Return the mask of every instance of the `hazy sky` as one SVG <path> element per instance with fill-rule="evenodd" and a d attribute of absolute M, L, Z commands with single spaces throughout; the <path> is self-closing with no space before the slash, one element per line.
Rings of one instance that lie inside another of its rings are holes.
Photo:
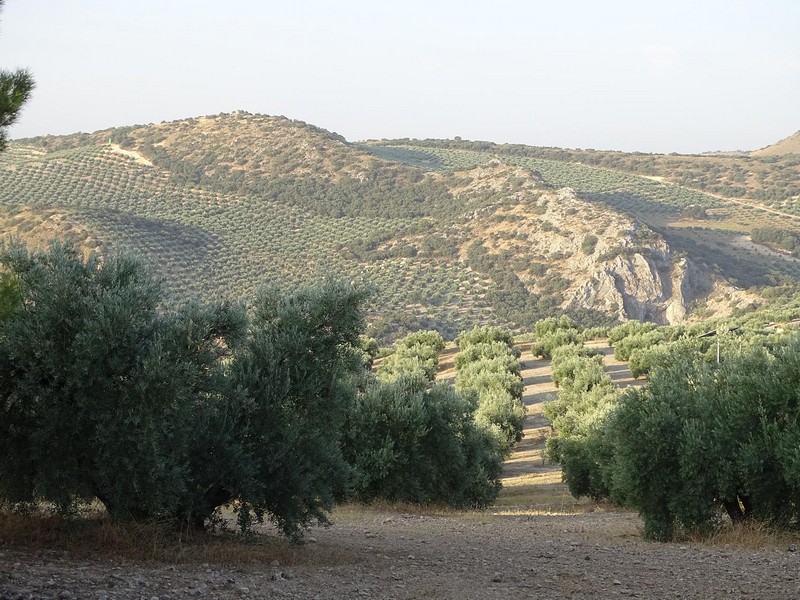
<path fill-rule="evenodd" d="M 800 130 L 800 0 L 659 0 L 591 0 L 397 1 L 143 0 L 7 0 L 0 18 L 0 68 L 30 67 L 38 86 L 11 135 L 15 137 L 76 132 L 242 110 L 299 119 L 339 133 L 349 140 L 403 137 L 455 137 L 537 145 L 657 152 L 693 152 L 760 148 Z"/>

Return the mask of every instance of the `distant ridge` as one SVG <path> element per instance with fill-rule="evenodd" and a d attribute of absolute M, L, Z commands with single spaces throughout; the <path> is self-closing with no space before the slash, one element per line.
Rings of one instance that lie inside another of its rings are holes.
<path fill-rule="evenodd" d="M 0 156 L 0 237 L 14 236 L 40 248 L 51 239 L 71 240 L 85 253 L 130 250 L 144 259 L 164 281 L 171 303 L 198 298 L 248 301 L 262 284 L 289 289 L 328 276 L 368 283 L 375 293 L 367 310 L 370 335 L 385 342 L 417 329 L 437 329 L 449 338 L 476 325 L 497 324 L 528 332 L 541 317 L 566 315 L 590 325 L 630 319 L 677 323 L 745 312 L 795 295 L 800 306 L 800 164 L 795 155 L 765 157 L 658 155 L 549 148 L 456 140 L 386 140 L 356 143 L 314 125 L 282 117 L 237 112 L 85 133 L 14 140 Z"/>
<path fill-rule="evenodd" d="M 792 135 L 779 141 L 774 144 L 753 152 L 751 154 L 755 156 L 771 156 L 791 154 L 800 154 L 800 130 Z"/>

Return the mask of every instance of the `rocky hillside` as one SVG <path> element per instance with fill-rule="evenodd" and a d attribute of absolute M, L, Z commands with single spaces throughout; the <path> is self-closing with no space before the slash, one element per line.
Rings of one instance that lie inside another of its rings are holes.
<path fill-rule="evenodd" d="M 124 127 L 93 133 L 15 141 L 0 157 L 0 225 L 5 233 L 39 244 L 49 237 L 70 239 L 90 253 L 129 248 L 146 258 L 164 278 L 176 302 L 189 296 L 249 298 L 259 284 L 291 285 L 329 275 L 365 281 L 376 287 L 370 315 L 374 334 L 387 340 L 410 329 L 437 328 L 448 336 L 479 323 L 498 323 L 525 330 L 542 317 L 566 312 L 586 324 L 637 318 L 666 324 L 748 309 L 767 285 L 793 286 L 800 278 L 800 260 L 752 243 L 747 235 L 753 226 L 796 227 L 792 221 L 757 206 L 744 206 L 648 176 L 578 163 L 572 153 L 542 159 L 541 149 L 446 141 L 349 143 L 340 136 L 298 121 L 241 112 L 152 125 Z"/>
<path fill-rule="evenodd" d="M 733 300 L 731 306 L 745 299 L 734 287 L 696 267 L 688 257 L 674 254 L 663 238 L 645 225 L 617 211 L 595 205 L 579 198 L 571 188 L 548 190 L 532 186 L 515 192 L 513 200 L 474 214 L 460 229 L 461 238 L 472 241 L 460 258 L 465 264 L 470 264 L 470 255 L 479 247 L 491 256 L 508 257 L 520 268 L 513 272 L 531 292 L 547 297 L 557 292 L 561 299 L 559 307 L 567 312 L 590 308 L 622 320 L 634 319 L 673 324 L 685 322 L 692 308 L 716 296 L 726 295 Z M 474 180 L 496 182 L 509 177 L 520 177 L 519 170 L 513 171 L 498 165 L 493 169 L 482 167 L 463 174 L 474 174 Z"/>

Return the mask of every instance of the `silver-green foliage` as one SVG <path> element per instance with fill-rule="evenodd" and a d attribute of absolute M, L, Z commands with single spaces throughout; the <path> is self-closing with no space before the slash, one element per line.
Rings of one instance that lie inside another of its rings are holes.
<path fill-rule="evenodd" d="M 607 416 L 615 404 L 617 394 L 608 375 L 604 372 L 600 356 L 588 356 L 582 347 L 573 345 L 559 347 L 553 354 L 553 380 L 560 389 L 557 400 L 545 404 L 545 415 L 550 420 L 554 433 L 548 438 L 546 452 L 549 459 L 562 465 L 564 476 L 571 493 L 577 497 L 588 496 L 597 499 L 608 497 L 610 486 L 608 466 L 604 460 L 608 453 L 608 440 L 603 432 Z"/>
<path fill-rule="evenodd" d="M 231 382 L 235 390 L 244 390 L 248 403 L 240 417 L 242 422 L 238 437 L 247 472 L 242 479 L 242 491 L 230 488 L 230 500 L 241 499 L 244 520 L 252 516 L 260 521 L 266 514 L 286 535 L 297 536 L 302 528 L 316 521 L 326 522 L 325 512 L 347 496 L 351 470 L 341 451 L 343 428 L 355 397 L 356 388 L 364 375 L 359 336 L 363 327 L 361 308 L 368 292 L 345 282 L 332 281 L 300 288 L 289 295 L 275 288 L 263 290 L 257 297 L 248 335 L 240 355 L 231 367 Z"/>
<path fill-rule="evenodd" d="M 20 301 L 0 328 L 0 500 L 15 503 L 49 502 L 67 513 L 84 501 L 99 499 L 115 519 L 169 519 L 200 525 L 220 506 L 236 499 L 242 527 L 267 517 L 293 538 L 309 523 L 325 520 L 325 512 L 346 495 L 352 470 L 342 456 L 342 430 L 364 368 L 359 347 L 364 291 L 343 282 L 304 287 L 289 295 L 270 289 L 258 295 L 250 320 L 241 307 L 226 303 L 190 304 L 174 311 L 163 310 L 161 286 L 139 262 L 128 256 L 83 259 L 73 248 L 55 245 L 45 253 L 12 246 L 0 252 L 0 264 L 17 279 Z"/>
<path fill-rule="evenodd" d="M 442 335 L 435 331 L 420 331 L 411 333 L 404 338 L 396 342 L 394 352 L 385 358 L 377 368 L 377 374 L 380 379 L 387 382 L 396 380 L 401 377 L 413 375 L 432 382 L 435 378 L 439 360 L 439 354 L 445 345 Z"/>
<path fill-rule="evenodd" d="M 636 333 L 625 337 L 616 342 L 614 346 L 614 356 L 619 360 L 626 361 L 630 360 L 633 352 L 637 350 L 643 350 L 651 348 L 664 341 L 664 333 L 657 329 L 644 333 Z"/>
<path fill-rule="evenodd" d="M 545 358 L 551 358 L 555 349 L 563 346 L 583 344 L 584 336 L 572 320 L 566 314 L 559 317 L 549 317 L 535 322 L 534 329 L 536 338 L 531 347 L 531 354 Z"/>
<path fill-rule="evenodd" d="M 695 356 L 675 351 L 667 364 L 651 372 L 651 384 L 624 395 L 606 430 L 614 439 L 614 495 L 618 500 L 638 510 L 645 520 L 645 534 L 656 539 L 670 539 L 677 530 L 708 531 L 717 526 L 724 511 L 735 521 L 753 519 L 784 527 L 798 522 L 796 499 L 800 493 L 800 462 L 797 449 L 800 442 L 800 412 L 797 393 L 800 388 L 800 339 L 795 336 L 769 349 L 757 342 L 726 358 L 721 364 L 699 360 Z"/>
<path fill-rule="evenodd" d="M 347 459 L 356 469 L 354 491 L 357 499 L 368 502 L 378 498 L 426 504 L 440 503 L 456 507 L 483 507 L 491 503 L 499 493 L 502 458 L 495 438 L 474 422 L 476 405 L 472 396 L 458 394 L 451 386 L 441 383 L 428 387 L 425 381 L 413 376 L 402 376 L 389 383 L 377 381 L 370 383 L 356 401 L 348 422 L 344 446 Z"/>
<path fill-rule="evenodd" d="M 547 405 L 546 414 L 552 421 L 556 433 L 548 442 L 548 455 L 562 464 L 566 480 L 573 495 L 606 498 L 637 510 L 644 519 L 646 537 L 667 541 L 680 531 L 708 533 L 720 524 L 725 513 L 733 521 L 758 520 L 777 527 L 793 527 L 800 517 L 795 500 L 800 492 L 800 401 L 800 336 L 749 335 L 725 347 L 720 364 L 707 356 L 698 340 L 683 340 L 658 348 L 659 364 L 650 365 L 650 384 L 616 393 L 608 382 L 576 375 L 575 358 L 564 357 L 568 367 L 557 402 Z M 585 372 L 592 373 L 591 358 L 585 360 Z"/>
<path fill-rule="evenodd" d="M 461 351 L 456 357 L 455 362 L 457 367 L 456 390 L 464 394 L 477 393 L 478 405 L 475 418 L 478 424 L 494 434 L 504 454 L 509 455 L 514 443 L 522 439 L 523 422 L 526 411 L 521 401 L 524 385 L 520 372 L 519 353 L 513 346 L 513 335 L 506 329 L 495 327 L 480 327 L 459 335 L 456 341 Z"/>
<path fill-rule="evenodd" d="M 507 328 L 492 326 L 480 326 L 468 331 L 464 331 L 459 334 L 456 339 L 456 343 L 461 351 L 465 351 L 469 345 L 481 343 L 503 342 L 509 349 L 513 348 L 514 341 L 513 334 Z"/>
<path fill-rule="evenodd" d="M 19 246 L 4 250 L 0 262 L 17 278 L 21 297 L 20 307 L 4 322 L 0 344 L 2 417 L 0 488 L 3 497 L 13 503 L 46 499 L 66 511 L 82 500 L 98 497 L 115 517 L 170 514 L 185 490 L 180 464 L 173 457 L 186 455 L 190 441 L 186 423 L 191 413 L 193 364 L 180 362 L 185 356 L 182 340 L 169 337 L 179 328 L 172 318 L 159 316 L 159 286 L 131 257 L 111 257 L 101 265 L 93 259 L 84 262 L 73 249 L 56 246 L 46 253 L 29 253 Z M 186 344 L 195 342 L 189 334 Z"/>

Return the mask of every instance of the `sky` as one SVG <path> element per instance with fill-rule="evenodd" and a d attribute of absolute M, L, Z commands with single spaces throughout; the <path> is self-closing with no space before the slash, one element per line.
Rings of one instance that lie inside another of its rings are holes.
<path fill-rule="evenodd" d="M 93 131 L 116 126 L 152 123 L 239 110 L 298 119 L 341 134 L 350 141 L 387 138 L 454 138 L 546 146 L 668 153 L 759 149 L 800 130 L 800 3 L 796 0 L 547 0 L 398 0 L 391 2 L 376 0 L 225 0 L 6 0 L 0 19 L 0 69 L 29 68 L 38 86 L 10 133 L 11 138 Z"/>

